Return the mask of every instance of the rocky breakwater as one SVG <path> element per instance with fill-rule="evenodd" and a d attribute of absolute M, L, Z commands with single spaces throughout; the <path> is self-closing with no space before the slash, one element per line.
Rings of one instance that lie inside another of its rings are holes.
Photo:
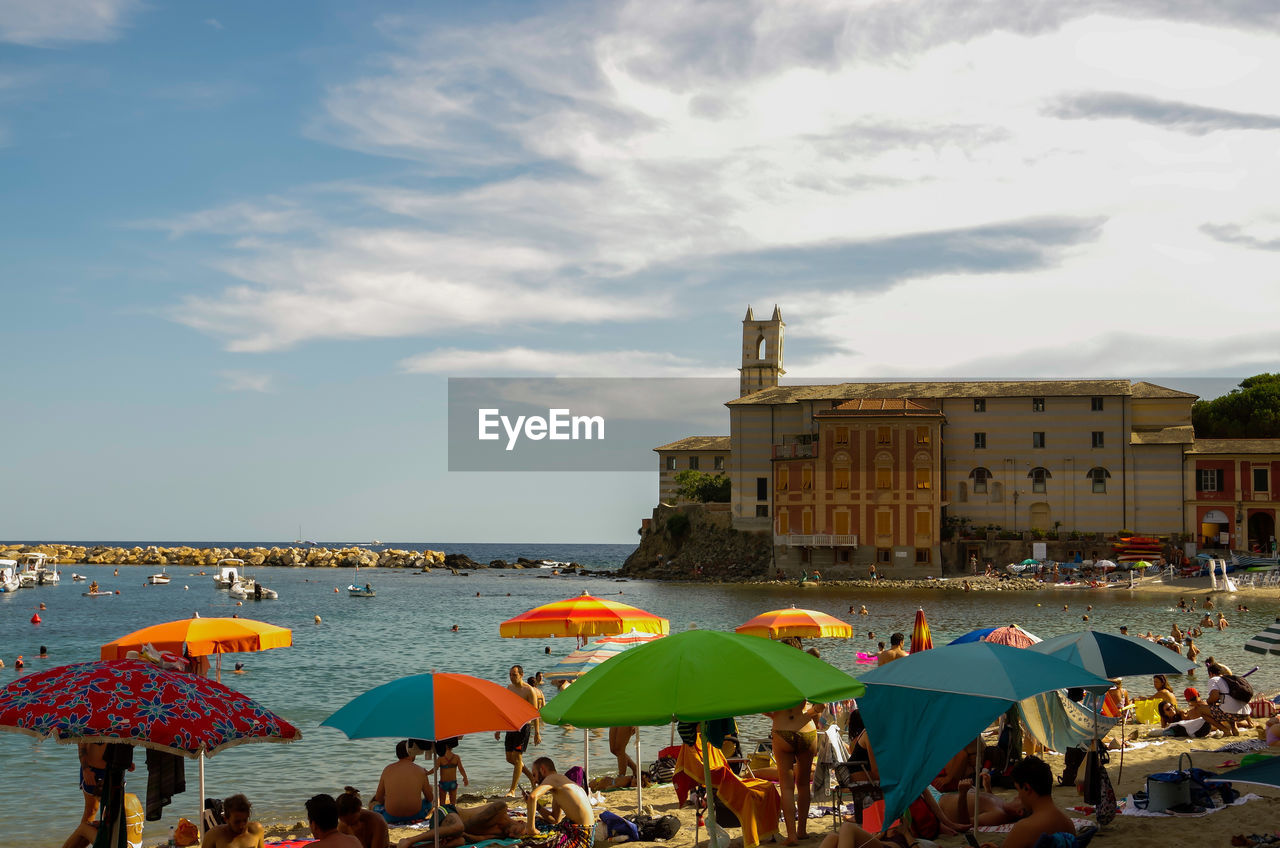
<path fill-rule="evenodd" d="M 732 528 L 728 504 L 684 504 L 678 506 L 662 505 L 654 509 L 653 516 L 643 529 L 639 546 L 628 558 L 620 572 L 621 576 L 648 579 L 736 582 L 756 580 L 769 573 L 772 559 L 771 537 L 768 533 L 739 531 Z"/>
<path fill-rule="evenodd" d="M 0 542 L 0 558 L 16 558 L 26 553 L 36 552 L 43 553 L 58 564 L 96 564 L 126 566 L 135 565 L 158 566 L 174 565 L 211 568 L 220 560 L 230 558 L 242 559 L 250 566 L 281 567 L 367 567 L 427 569 L 445 564 L 445 552 L 428 550 L 418 551 L 391 549 L 376 551 L 358 547 L 333 548 L 317 547 L 222 547 L 202 548 L 186 546 L 171 547 L 149 546 L 144 547 L 82 546 L 61 544 L 25 545 L 6 545 Z"/>

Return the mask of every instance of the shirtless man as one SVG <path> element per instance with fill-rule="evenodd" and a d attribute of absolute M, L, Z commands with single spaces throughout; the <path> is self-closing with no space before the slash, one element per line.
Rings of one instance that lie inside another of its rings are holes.
<path fill-rule="evenodd" d="M 523 766 L 523 754 L 528 748 L 531 734 L 535 745 L 541 744 L 540 719 L 535 719 L 517 731 L 507 733 L 504 742 L 504 746 L 507 762 L 513 765 L 513 777 L 507 797 L 514 796 L 519 785 L 519 781 L 522 775 L 528 777 L 531 783 L 536 783 L 532 772 Z M 522 665 L 513 665 L 509 670 L 509 680 L 508 689 L 526 700 L 536 709 L 540 709 L 545 703 L 545 698 L 541 692 L 524 681 Z M 501 731 L 494 733 L 495 740 L 502 737 Z"/>
<path fill-rule="evenodd" d="M 778 765 L 779 785 L 783 810 L 783 818 L 787 835 L 786 845 L 796 845 L 800 839 L 807 839 L 807 827 L 810 802 L 812 764 L 818 749 L 817 729 L 814 720 L 823 713 L 825 706 L 802 701 L 790 708 L 765 714 L 772 719 L 772 749 Z"/>
<path fill-rule="evenodd" d="M 1015 823 L 1003 841 L 1003 848 L 1032 848 L 1042 835 L 1060 833 L 1075 835 L 1074 823 L 1057 807 L 1052 798 L 1053 775 L 1048 765 L 1034 755 L 1017 762 L 1010 775 L 1023 809 L 1031 811 L 1026 817 Z M 982 848 L 997 848 L 993 843 L 983 843 Z"/>
<path fill-rule="evenodd" d="M 458 810 L 447 815 L 438 826 L 441 848 L 455 848 L 469 842 L 478 842 L 496 838 L 518 838 L 524 833 L 524 824 L 510 819 L 506 801 L 494 801 L 477 807 Z M 399 840 L 396 848 L 435 848 L 436 830 L 428 830 Z"/>
<path fill-rule="evenodd" d="M 879 665 L 883 666 L 891 662 L 908 656 L 910 654 L 902 647 L 905 640 L 905 636 L 902 632 L 897 632 L 892 634 L 890 641 L 890 647 L 886 650 L 882 651 L 877 654 Z"/>
<path fill-rule="evenodd" d="M 347 787 L 346 791 L 336 799 L 336 804 L 339 821 L 338 828 L 339 832 L 353 836 L 359 841 L 364 848 L 389 848 L 389 833 L 387 824 L 381 816 L 369 810 L 363 808 L 360 796 L 351 787 Z"/>
<path fill-rule="evenodd" d="M 338 831 L 339 820 L 337 804 L 333 796 L 322 794 L 312 797 L 305 804 L 309 826 L 316 839 L 311 845 L 315 848 L 362 848 L 361 842 L 354 836 Z"/>
<path fill-rule="evenodd" d="M 201 848 L 264 848 L 264 830 L 260 823 L 250 821 L 251 805 L 246 796 L 238 793 L 224 800 L 223 805 L 226 823 L 211 828 L 206 831 L 201 842 Z"/>
<path fill-rule="evenodd" d="M 94 820 L 102 790 L 103 783 L 107 775 L 105 757 L 106 743 L 80 743 L 78 747 L 80 770 L 79 784 L 83 794 L 85 803 L 81 824 L 88 824 Z"/>
<path fill-rule="evenodd" d="M 384 768 L 372 801 L 371 809 L 382 816 L 389 825 L 401 824 L 427 817 L 433 806 L 433 795 L 427 771 L 415 763 L 416 754 L 409 752 L 408 741 L 402 740 L 396 746 L 397 761 Z"/>
<path fill-rule="evenodd" d="M 533 762 L 533 773 L 537 783 L 532 793 L 525 793 L 527 804 L 525 835 L 536 836 L 536 817 L 540 815 L 552 824 L 552 834 L 546 844 L 555 848 L 591 848 L 594 844 L 594 812 L 585 791 L 577 784 L 557 772 L 554 762 L 549 757 L 540 757 Z M 552 803 L 550 813 L 539 811 L 538 800 L 545 795 L 550 795 Z"/>
<path fill-rule="evenodd" d="M 978 795 L 978 827 L 996 827 L 1018 821 L 1027 814 L 1019 798 L 1006 800 L 990 792 L 990 775 L 984 775 L 984 788 Z M 957 792 L 943 794 L 937 801 L 940 808 L 949 819 L 961 826 L 961 830 L 965 829 L 972 819 L 973 799 L 970 793 L 973 786 L 972 778 L 959 783 Z"/>

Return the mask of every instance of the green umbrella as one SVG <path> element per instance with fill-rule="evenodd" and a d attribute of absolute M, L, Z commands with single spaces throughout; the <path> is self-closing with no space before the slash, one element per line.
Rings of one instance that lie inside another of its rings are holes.
<path fill-rule="evenodd" d="M 547 703 L 540 713 L 549 723 L 593 727 L 665 724 L 673 720 L 701 722 L 705 786 L 712 786 L 706 724 L 709 720 L 785 709 L 806 700 L 821 703 L 862 696 L 866 688 L 847 674 L 810 655 L 783 643 L 735 633 L 694 630 L 640 645 L 596 667 Z M 718 844 L 712 829 L 712 848 Z"/>

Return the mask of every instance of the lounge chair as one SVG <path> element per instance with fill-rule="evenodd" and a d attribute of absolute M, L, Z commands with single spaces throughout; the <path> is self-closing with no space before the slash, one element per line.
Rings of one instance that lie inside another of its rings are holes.
<path fill-rule="evenodd" d="M 722 752 L 717 748 L 710 748 L 711 782 L 718 800 L 738 817 L 742 831 L 744 848 L 755 848 L 761 841 L 779 832 L 779 821 L 781 814 L 781 798 L 777 788 L 771 781 L 740 777 L 729 768 Z M 700 747 L 684 745 L 677 756 L 675 782 L 678 798 L 682 806 L 692 786 L 704 784 L 704 770 Z"/>

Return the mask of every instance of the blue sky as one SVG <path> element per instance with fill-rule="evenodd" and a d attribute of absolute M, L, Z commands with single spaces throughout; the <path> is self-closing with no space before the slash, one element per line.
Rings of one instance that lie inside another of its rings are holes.
<path fill-rule="evenodd" d="M 787 366 L 792 379 L 910 376 L 1239 376 L 1277 368 L 1280 161 L 1276 157 L 1277 14 L 1270 4 L 912 2 L 535 3 L 143 2 L 136 0 L 0 0 L 0 312 L 5 318 L 5 485 L 0 496 L 0 538 L 215 539 L 318 538 L 629 542 L 657 487 L 645 474 L 448 474 L 445 470 L 445 379 L 450 376 L 733 376 L 744 305 L 781 303 L 788 321 Z"/>

